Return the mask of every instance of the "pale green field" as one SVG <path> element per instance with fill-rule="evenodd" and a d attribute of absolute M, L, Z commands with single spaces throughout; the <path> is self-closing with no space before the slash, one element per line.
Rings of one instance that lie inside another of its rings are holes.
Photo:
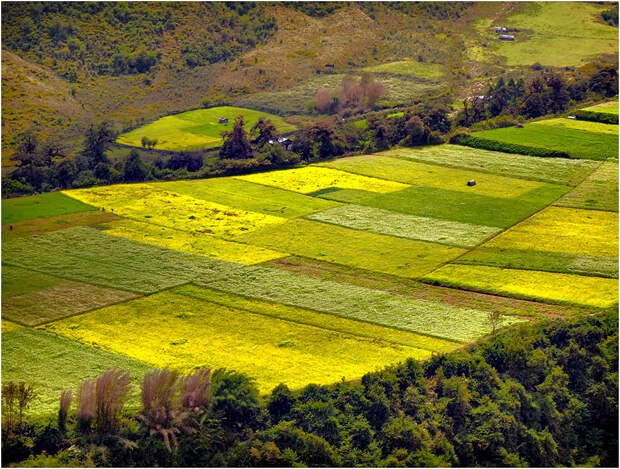
<path fill-rule="evenodd" d="M 235 118 L 239 115 L 243 115 L 245 119 L 245 126 L 246 130 L 256 123 L 260 117 L 269 118 L 280 133 L 295 130 L 294 126 L 285 122 L 282 118 L 274 115 L 250 109 L 227 106 L 222 106 L 206 109 L 200 109 L 160 118 L 156 121 L 121 135 L 117 139 L 117 143 L 139 147 L 143 146 L 141 141 L 144 136 L 158 141 L 154 148 L 158 149 L 178 151 L 216 147 L 222 144 L 221 131 L 231 131 Z M 228 124 L 218 124 L 219 117 L 228 118 Z"/>
<path fill-rule="evenodd" d="M 391 62 L 375 66 L 365 67 L 363 71 L 378 73 L 388 73 L 398 75 L 414 76 L 417 77 L 431 79 L 440 79 L 444 74 L 443 67 L 438 64 L 432 64 L 420 62 L 412 60 L 405 60 L 401 61 Z"/>
<path fill-rule="evenodd" d="M 479 28 L 484 28 L 484 32 L 489 34 L 488 39 L 493 51 L 506 58 L 507 65 L 531 65 L 537 63 L 549 66 L 579 66 L 602 54 L 618 54 L 618 29 L 604 23 L 599 14 L 609 6 L 583 2 L 538 2 L 521 5 L 519 12 L 503 20 L 505 26 L 533 31 L 530 37 L 524 32 L 514 32 L 516 41 L 499 41 L 495 33 L 491 31 L 487 22 L 481 22 Z"/>
<path fill-rule="evenodd" d="M 546 119 L 532 123 L 532 125 L 542 125 L 561 128 L 582 130 L 590 132 L 617 135 L 619 134 L 619 126 L 615 124 L 609 124 L 597 122 L 573 119 L 559 118 L 552 119 Z"/>
<path fill-rule="evenodd" d="M 583 110 L 590 111 L 599 112 L 603 113 L 618 114 L 619 110 L 618 104 L 618 100 L 615 100 L 599 104 L 589 107 L 583 109 Z"/>

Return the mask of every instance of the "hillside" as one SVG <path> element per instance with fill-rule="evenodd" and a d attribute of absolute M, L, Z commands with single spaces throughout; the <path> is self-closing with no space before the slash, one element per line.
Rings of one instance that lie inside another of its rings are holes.
<path fill-rule="evenodd" d="M 524 25 L 518 12 L 536 10 L 523 4 L 442 4 L 399 5 L 343 3 L 324 10 L 293 3 L 269 4 L 149 4 L 145 3 L 51 4 L 8 4 L 3 10 L 3 149 L 10 149 L 16 132 L 35 127 L 43 136 L 58 135 L 75 147 L 89 121 L 113 120 L 120 131 L 169 113 L 200 107 L 206 98 L 209 102 L 252 106 L 281 114 L 302 113 L 321 86 L 332 85 L 348 72 L 367 69 L 384 82 L 388 93 L 382 105 L 393 105 L 432 95 L 445 95 L 453 99 L 481 86 L 500 71 L 497 64 L 505 61 L 514 67 L 542 61 L 563 37 L 561 31 L 585 25 L 589 41 L 581 41 L 578 34 L 569 39 L 580 44 L 567 59 L 562 56 L 549 65 L 577 65 L 602 53 L 616 53 L 617 30 L 594 17 L 605 5 L 588 5 L 588 14 L 578 25 L 567 15 L 555 16 L 545 7 L 533 12 L 538 15 L 537 30 L 552 27 L 553 40 L 532 29 L 514 44 L 495 44 L 489 27 L 500 22 Z M 404 73 L 375 66 L 407 59 L 422 64 L 442 64 L 444 75 L 430 78 L 424 73 Z M 523 59 L 535 43 L 537 55 Z"/>

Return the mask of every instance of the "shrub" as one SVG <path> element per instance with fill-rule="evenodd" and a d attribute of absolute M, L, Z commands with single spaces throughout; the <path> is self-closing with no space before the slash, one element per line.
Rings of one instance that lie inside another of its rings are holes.
<path fill-rule="evenodd" d="M 589 121 L 599 122 L 609 124 L 619 124 L 619 116 L 616 114 L 606 113 L 584 110 L 578 110 L 575 114 L 577 119 Z"/>
<path fill-rule="evenodd" d="M 565 152 L 536 147 L 532 147 L 523 145 L 513 144 L 477 137 L 467 134 L 459 133 L 454 135 L 450 139 L 450 143 L 488 150 L 542 157 L 549 157 L 570 158 L 569 154 Z"/>

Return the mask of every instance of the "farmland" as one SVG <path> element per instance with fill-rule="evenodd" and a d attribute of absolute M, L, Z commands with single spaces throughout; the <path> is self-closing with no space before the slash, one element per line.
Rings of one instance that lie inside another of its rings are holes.
<path fill-rule="evenodd" d="M 573 158 L 584 158 L 594 160 L 602 160 L 610 158 L 616 158 L 618 154 L 618 138 L 617 127 L 615 133 L 602 133 L 572 128 L 568 126 L 548 125 L 542 121 L 523 125 L 523 128 L 509 127 L 477 132 L 472 135 L 509 145 L 513 144 L 566 152 Z M 607 124 L 597 124 L 603 127 L 607 130 Z"/>
<path fill-rule="evenodd" d="M 263 394 L 282 382 L 297 390 L 309 382 L 324 383 L 355 379 L 368 372 L 410 357 L 424 359 L 459 348 L 492 332 L 488 314 L 500 313 L 502 328 L 543 317 L 574 316 L 612 307 L 617 303 L 617 212 L 612 212 L 617 163 L 504 154 L 454 145 L 412 149 L 397 148 L 384 152 L 343 158 L 286 170 L 201 180 L 135 183 L 67 190 L 46 201 L 43 211 L 27 200 L 11 217 L 12 231 L 3 226 L 3 352 L 11 356 L 3 370 L 3 379 L 20 379 L 28 373 L 25 362 L 40 347 L 44 364 L 31 375 L 42 380 L 45 366 L 67 368 L 67 376 L 42 385 L 35 413 L 50 413 L 59 390 L 116 363 L 138 379 L 148 367 L 166 367 L 183 372 L 202 366 L 240 370 L 254 377 Z M 581 129 L 561 129 L 607 136 L 588 123 Z M 553 124 L 535 124 L 551 132 L 561 127 Z M 75 364 L 70 355 L 87 359 Z"/>
<path fill-rule="evenodd" d="M 599 104 L 589 107 L 583 109 L 589 111 L 597 112 L 614 114 L 618 114 L 619 111 L 618 102 L 616 99 L 615 101 L 611 101 L 604 103 Z"/>
<path fill-rule="evenodd" d="M 391 62 L 379 65 L 364 68 L 362 71 L 376 73 L 385 73 L 389 74 L 411 76 L 429 79 L 439 79 L 444 75 L 443 66 L 436 64 L 431 64 L 411 60 L 407 61 L 403 61 Z"/>
<path fill-rule="evenodd" d="M 225 106 L 206 109 L 200 109 L 163 117 L 151 123 L 120 135 L 117 139 L 117 143 L 138 147 L 142 146 L 142 137 L 157 141 L 155 148 L 165 150 L 181 151 L 202 149 L 220 146 L 222 142 L 221 131 L 231 131 L 234 120 L 239 114 L 244 116 L 246 131 L 262 117 L 271 120 L 280 133 L 295 130 L 294 126 L 287 123 L 278 116 L 249 109 Z M 219 123 L 219 118 L 229 119 L 227 123 Z"/>
<path fill-rule="evenodd" d="M 91 206 L 57 192 L 17 198 L 2 200 L 2 225 L 7 224 L 44 217 L 51 217 L 57 215 L 63 215 L 87 211 L 96 209 Z"/>

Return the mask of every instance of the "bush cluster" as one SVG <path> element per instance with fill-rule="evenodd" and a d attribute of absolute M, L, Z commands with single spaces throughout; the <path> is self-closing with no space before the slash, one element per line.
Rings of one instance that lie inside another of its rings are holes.
<path fill-rule="evenodd" d="M 552 150 L 544 148 L 534 147 L 497 141 L 478 137 L 464 133 L 458 133 L 450 138 L 450 143 L 473 147 L 476 148 L 502 152 L 528 155 L 532 156 L 547 157 L 570 158 L 569 154 L 565 152 Z"/>

